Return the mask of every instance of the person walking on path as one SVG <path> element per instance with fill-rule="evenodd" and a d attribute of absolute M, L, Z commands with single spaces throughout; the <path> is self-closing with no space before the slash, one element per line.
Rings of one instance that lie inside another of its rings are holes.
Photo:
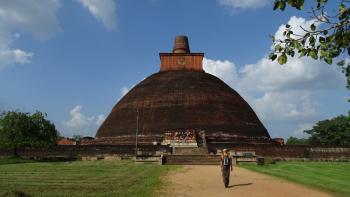
<path fill-rule="evenodd" d="M 233 169 L 232 161 L 232 157 L 230 157 L 229 152 L 227 149 L 224 149 L 222 154 L 221 157 L 221 166 L 222 176 L 225 187 L 226 188 L 228 188 L 229 184 L 230 175 L 230 171 L 234 170 Z"/>

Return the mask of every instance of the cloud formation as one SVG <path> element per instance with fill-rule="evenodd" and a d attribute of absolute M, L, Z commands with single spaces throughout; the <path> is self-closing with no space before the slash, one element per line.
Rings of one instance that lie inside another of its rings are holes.
<path fill-rule="evenodd" d="M 101 114 L 100 115 L 99 114 L 95 123 L 98 127 L 99 126 L 104 122 L 106 118 L 105 115 Z"/>
<path fill-rule="evenodd" d="M 264 7 L 272 3 L 272 0 L 218 0 L 220 5 L 224 6 L 233 10 L 237 10 L 239 9 L 244 10 L 251 9 L 255 9 Z"/>
<path fill-rule="evenodd" d="M 32 0 L 5 0 L 0 2 L 0 69 L 4 68 L 10 65 L 19 64 L 25 64 L 30 63 L 34 53 L 25 51 L 25 50 L 12 47 L 13 42 L 20 37 L 19 33 L 14 31 L 29 32 L 36 40 L 47 40 L 55 36 L 61 29 L 57 15 L 60 5 L 61 0 L 46 0 L 42 1 Z M 117 30 L 116 19 L 116 6 L 114 0 L 75 0 L 78 2 L 84 7 L 88 9 L 93 16 L 99 21 L 109 30 Z"/>
<path fill-rule="evenodd" d="M 24 0 L 13 0 L 9 1 L 0 1 L 0 13 L 1 29 L 8 33 L 13 29 L 17 29 L 30 32 L 35 38 L 40 40 L 44 40 L 48 39 L 52 37 L 61 30 L 57 16 L 57 12 L 60 6 L 60 1 L 56 0 L 48 0 L 44 1 L 30 0 L 22 1 Z"/>
<path fill-rule="evenodd" d="M 31 61 L 30 59 L 32 58 L 33 54 L 32 52 L 27 52 L 20 49 L 9 49 L 9 47 L 8 46 L 4 46 L 1 51 L 1 48 L 0 51 L 0 69 L 3 68 L 7 67 L 6 66 L 18 63 L 19 64 L 23 64 L 30 63 Z"/>
<path fill-rule="evenodd" d="M 70 119 L 66 121 L 62 121 L 63 127 L 64 125 L 65 130 L 68 130 L 68 133 L 64 133 L 67 135 L 75 135 L 94 136 L 97 127 L 101 125 L 105 119 L 105 116 L 102 114 L 98 115 L 97 118 L 94 116 L 88 116 L 83 113 L 82 110 L 83 109 L 81 105 L 77 105 L 72 109 L 71 109 L 69 113 L 70 115 Z"/>
<path fill-rule="evenodd" d="M 227 83 L 241 94 L 252 106 L 255 111 L 265 124 L 288 124 L 293 123 L 299 128 L 303 128 L 303 124 L 309 126 L 316 121 L 322 116 L 322 110 L 319 105 L 320 102 L 319 97 L 333 97 L 326 92 L 345 86 L 345 78 L 336 68 L 336 66 L 329 66 L 322 62 L 313 60 L 309 58 L 290 58 L 286 64 L 282 66 L 275 62 L 270 61 L 267 57 L 263 57 L 255 63 L 244 65 L 238 70 L 233 62 L 207 59 L 203 61 L 205 71 L 218 77 Z M 302 18 L 292 17 L 287 23 L 296 28 L 312 23 Z M 287 135 L 296 135 L 301 136 L 300 132 L 297 128 L 290 130 L 290 127 Z M 285 25 L 281 25 L 275 33 L 276 37 L 280 36 L 284 29 Z"/>
<path fill-rule="evenodd" d="M 234 63 L 226 60 L 222 61 L 218 60 L 213 60 L 205 58 L 203 60 L 203 67 L 205 71 L 212 74 L 216 76 L 220 76 L 221 79 L 227 83 L 233 83 L 237 78 L 236 67 Z"/>
<path fill-rule="evenodd" d="M 99 21 L 102 22 L 105 27 L 109 30 L 116 30 L 117 28 L 116 15 L 116 5 L 114 1 L 115 0 L 75 0 L 81 3 L 84 7 L 88 9 L 93 16 Z"/>
<path fill-rule="evenodd" d="M 322 111 L 319 104 L 319 97 L 333 97 L 326 92 L 340 87 L 345 84 L 345 80 L 340 72 L 327 65 L 317 62 L 309 63 L 309 60 L 294 60 L 289 62 L 283 66 L 273 63 L 265 57 L 261 60 L 254 64 L 244 65 L 240 70 L 236 70 L 233 62 L 229 63 L 231 72 L 223 72 L 228 70 L 228 68 L 219 64 L 208 64 L 208 62 L 223 62 L 221 61 L 207 59 L 204 63 L 204 69 L 209 73 L 215 75 L 227 83 L 244 97 L 252 107 L 259 117 L 266 125 L 281 124 L 287 124 L 303 125 L 307 123 L 314 123 L 322 117 Z M 284 133 L 285 136 L 293 135 L 292 130 L 286 126 L 283 132 L 287 131 L 290 133 Z M 231 73 L 238 73 L 236 76 Z M 228 73 L 232 74 L 228 78 Z"/>
<path fill-rule="evenodd" d="M 32 0 L 28 0 L 24 1 L 20 0 L 13 0 L 9 1 L 0 1 L 0 69 L 15 64 L 23 64 L 30 63 L 33 53 L 25 51 L 26 50 L 11 47 L 14 40 L 20 37 L 19 33 L 13 31 L 15 30 L 26 31 L 32 34 L 36 39 L 43 40 L 49 39 L 61 30 L 59 24 L 56 14 L 60 6 L 59 1 L 55 0 L 40 1 Z"/>
<path fill-rule="evenodd" d="M 293 132 L 293 135 L 299 138 L 308 138 L 310 135 L 304 132 L 305 130 L 309 130 L 313 128 L 314 124 L 310 123 L 306 123 L 298 125 L 297 130 L 296 128 Z"/>

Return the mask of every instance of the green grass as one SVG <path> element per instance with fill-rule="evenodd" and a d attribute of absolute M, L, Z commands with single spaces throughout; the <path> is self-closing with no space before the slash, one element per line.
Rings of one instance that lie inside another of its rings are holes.
<path fill-rule="evenodd" d="M 5 164 L 3 160 L 0 166 L 0 196 L 12 194 L 8 196 L 15 196 L 15 193 L 22 193 L 34 196 L 150 196 L 154 195 L 161 182 L 160 177 L 170 170 L 176 168 L 172 166 L 162 166 L 155 164 L 136 164 L 131 161 L 86 161 L 64 162 L 57 162 L 15 163 Z"/>
<path fill-rule="evenodd" d="M 13 156 L 8 156 L 10 157 L 0 157 L 0 165 L 9 164 L 23 163 L 27 163 L 36 162 L 33 160 L 28 160 Z"/>
<path fill-rule="evenodd" d="M 275 164 L 270 164 L 262 166 L 251 164 L 244 164 L 239 166 L 258 172 L 259 172 L 278 177 L 291 181 L 326 191 L 334 195 L 341 196 L 350 196 L 350 163 L 325 162 L 283 162 Z"/>

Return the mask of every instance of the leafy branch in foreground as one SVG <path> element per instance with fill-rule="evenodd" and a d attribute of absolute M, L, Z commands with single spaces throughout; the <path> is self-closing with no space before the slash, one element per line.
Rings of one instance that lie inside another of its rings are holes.
<path fill-rule="evenodd" d="M 330 15 L 327 11 L 328 0 L 314 0 L 316 5 L 307 12 L 311 15 L 312 23 L 309 27 L 299 27 L 303 30 L 302 34 L 295 32 L 290 24 L 287 24 L 283 33 L 283 39 L 272 37 L 274 49 L 268 57 L 273 61 L 277 60 L 279 64 L 283 65 L 288 61 L 288 57 L 293 57 L 298 54 L 301 57 L 306 56 L 316 60 L 318 59 L 332 65 L 334 61 L 337 61 L 337 65 L 340 67 L 347 78 L 347 88 L 350 89 L 350 30 L 350 0 L 339 0 L 338 10 L 333 12 L 335 13 Z M 274 6 L 274 10 L 279 9 L 284 11 L 287 5 L 300 10 L 304 8 L 304 0 L 275 0 Z"/>

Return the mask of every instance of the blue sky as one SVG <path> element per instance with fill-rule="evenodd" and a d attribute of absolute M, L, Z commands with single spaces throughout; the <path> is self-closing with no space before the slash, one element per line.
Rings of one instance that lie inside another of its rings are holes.
<path fill-rule="evenodd" d="M 305 136 L 301 130 L 308 129 L 319 120 L 346 113 L 349 109 L 349 92 L 345 87 L 345 77 L 333 66 L 326 65 L 321 62 L 307 59 L 292 59 L 286 66 L 280 66 L 266 59 L 272 44 L 269 35 L 280 35 L 282 31 L 281 25 L 289 23 L 298 30 L 299 25 L 308 25 L 310 19 L 307 14 L 290 9 L 286 12 L 272 11 L 272 0 L 221 0 L 195 1 L 181 0 L 175 1 L 165 0 L 56 0 L 2 0 L 0 6 L 0 110 L 18 110 L 32 112 L 36 110 L 46 112 L 62 134 L 68 136 L 77 134 L 94 136 L 97 128 L 115 104 L 130 88 L 149 75 L 159 71 L 159 52 L 171 52 L 173 40 L 176 35 L 184 34 L 189 36 L 191 52 L 205 52 L 204 67 L 206 71 L 219 77 L 240 93 L 251 105 L 273 137 Z"/>

